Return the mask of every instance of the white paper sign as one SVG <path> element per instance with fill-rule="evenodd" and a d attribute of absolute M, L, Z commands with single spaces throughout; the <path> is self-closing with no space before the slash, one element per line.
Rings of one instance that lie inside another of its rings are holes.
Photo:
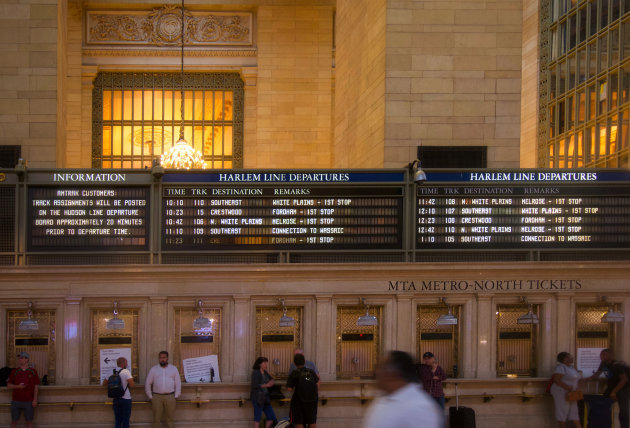
<path fill-rule="evenodd" d="M 218 355 L 210 355 L 207 356 L 185 359 L 183 361 L 184 376 L 187 383 L 208 383 L 212 380 L 214 382 L 220 382 L 218 359 Z"/>
<path fill-rule="evenodd" d="M 582 371 L 584 377 L 589 377 L 596 372 L 601 362 L 600 357 L 601 351 L 606 348 L 577 348 L 577 369 Z"/>
<path fill-rule="evenodd" d="M 100 383 L 102 384 L 104 380 L 109 378 L 113 373 L 113 368 L 118 370 L 116 361 L 119 357 L 123 357 L 127 359 L 129 372 L 131 372 L 131 348 L 116 348 L 112 349 L 102 349 L 100 352 Z"/>

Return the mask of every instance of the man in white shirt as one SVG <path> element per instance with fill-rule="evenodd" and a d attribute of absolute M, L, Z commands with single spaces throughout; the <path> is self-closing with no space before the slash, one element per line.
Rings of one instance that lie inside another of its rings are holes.
<path fill-rule="evenodd" d="M 417 382 L 414 359 L 408 354 L 401 351 L 390 351 L 387 356 L 379 365 L 376 370 L 377 387 L 387 394 L 375 400 L 368 409 L 363 421 L 363 428 L 444 428 L 443 415 L 438 405 L 422 388 Z"/>
<path fill-rule="evenodd" d="M 132 406 L 132 401 L 129 388 L 134 386 L 135 384 L 130 372 L 127 368 L 128 363 L 125 357 L 119 357 L 117 360 L 117 366 L 121 369 L 117 372 L 121 380 L 121 385 L 124 390 L 124 393 L 122 397 L 113 399 L 113 409 L 115 417 L 115 428 L 129 428 L 130 418 Z M 107 386 L 109 381 L 105 378 L 103 385 Z"/>
<path fill-rule="evenodd" d="M 147 376 L 145 384 L 145 391 L 148 398 L 152 401 L 153 421 L 153 428 L 160 428 L 162 416 L 165 418 L 168 428 L 174 428 L 174 416 L 176 404 L 176 399 L 181 395 L 181 381 L 178 369 L 174 366 L 168 364 L 168 351 L 161 351 L 159 354 L 159 364 L 152 367 Z"/>

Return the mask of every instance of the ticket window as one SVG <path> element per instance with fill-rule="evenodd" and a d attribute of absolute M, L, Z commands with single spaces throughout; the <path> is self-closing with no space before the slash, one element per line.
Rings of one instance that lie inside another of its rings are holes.
<path fill-rule="evenodd" d="M 419 306 L 417 312 L 417 349 L 418 361 L 422 361 L 422 355 L 426 352 L 432 352 L 435 356 L 438 363 L 446 373 L 449 378 L 456 378 L 458 374 L 459 324 L 455 325 L 438 325 L 437 322 L 439 318 L 447 313 L 446 307 L 443 305 L 439 306 Z M 461 306 L 451 306 L 452 315 L 460 320 Z"/>
<path fill-rule="evenodd" d="M 118 309 L 117 318 L 124 322 L 124 328 L 112 328 L 112 324 L 110 321 L 108 329 L 108 322 L 114 318 L 113 309 L 96 309 L 91 311 L 91 336 L 92 340 L 91 355 L 90 383 L 100 383 L 101 355 L 101 350 L 130 348 L 131 359 L 128 363 L 133 377 L 138 382 L 139 367 L 138 364 L 139 360 L 138 351 L 138 324 L 139 318 L 137 309 Z M 118 327 L 123 327 L 119 322 Z"/>
<path fill-rule="evenodd" d="M 204 304 L 202 313 L 198 309 L 190 308 L 181 308 L 175 310 L 175 328 L 176 334 L 179 339 L 178 345 L 174 351 L 172 363 L 179 367 L 180 375 L 184 381 L 184 360 L 194 358 L 206 357 L 216 355 L 217 361 L 220 364 L 221 338 L 221 309 L 212 307 Z M 219 373 L 212 368 L 210 372 L 210 382 L 214 382 L 215 378 L 220 379 Z M 199 323 L 199 318 L 206 319 L 203 323 Z"/>
<path fill-rule="evenodd" d="M 295 348 L 303 348 L 302 335 L 302 327 L 303 307 L 296 307 L 286 306 L 286 316 L 295 319 L 294 325 L 287 325 L 281 326 L 280 322 L 285 313 L 281 307 L 258 307 L 256 310 L 256 359 L 260 356 L 266 357 L 269 361 L 268 370 L 271 375 L 277 378 L 287 378 L 289 369 L 293 359 Z"/>
<path fill-rule="evenodd" d="M 56 376 L 56 361 L 55 338 L 56 324 L 54 310 L 33 310 L 29 322 L 23 323 L 29 320 L 28 310 L 22 311 L 7 311 L 8 341 L 6 360 L 9 367 L 14 368 L 18 365 L 17 357 L 18 352 L 27 352 L 29 356 L 29 363 L 37 372 L 43 384 L 54 384 Z"/>
<path fill-rule="evenodd" d="M 528 305 L 498 305 L 496 314 L 497 324 L 497 361 L 496 368 L 497 376 L 513 377 L 518 376 L 535 376 L 537 364 L 536 358 L 538 333 L 537 324 L 518 324 L 518 318 L 528 313 Z M 537 305 L 532 305 L 532 312 L 537 315 L 538 309 Z"/>
<path fill-rule="evenodd" d="M 576 307 L 576 348 L 615 348 L 614 336 L 615 323 L 602 323 L 601 319 L 608 309 L 608 305 L 604 304 L 578 304 Z M 617 311 L 620 309 L 613 304 L 613 309 Z"/>
<path fill-rule="evenodd" d="M 382 350 L 381 328 L 382 324 L 382 306 L 374 307 L 370 306 L 368 312 L 370 316 L 375 316 L 378 324 L 369 326 L 357 326 L 357 320 L 361 317 L 366 315 L 366 308 L 362 306 L 339 306 L 337 310 L 337 327 L 336 334 L 337 338 L 336 363 L 337 378 L 342 379 L 373 378 L 375 367 Z"/>

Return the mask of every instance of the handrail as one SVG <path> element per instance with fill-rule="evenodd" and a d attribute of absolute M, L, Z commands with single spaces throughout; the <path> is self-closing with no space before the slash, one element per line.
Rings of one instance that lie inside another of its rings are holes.
<path fill-rule="evenodd" d="M 516 397 L 521 398 L 523 402 L 536 398 L 540 398 L 545 397 L 545 394 L 530 394 L 520 393 L 498 394 L 490 394 L 484 393 L 482 394 L 459 394 L 459 398 L 482 398 L 484 403 L 490 402 L 492 400 L 501 397 Z M 242 397 L 241 398 L 203 399 L 177 400 L 177 403 L 183 403 L 196 404 L 198 408 L 203 404 L 217 403 L 222 402 L 226 403 L 233 402 L 242 407 L 249 399 Z M 75 406 L 89 405 L 108 406 L 112 405 L 111 401 L 69 401 L 65 402 L 46 402 L 38 403 L 38 407 L 55 406 L 68 406 L 72 411 Z M 377 397 L 371 396 L 365 396 L 320 396 L 319 401 L 323 407 L 330 401 L 353 400 L 359 400 L 363 405 Z M 291 401 L 291 398 L 285 398 L 274 400 L 282 404 Z M 133 400 L 134 405 L 141 404 L 145 405 L 151 403 L 151 401 L 137 401 Z M 9 407 L 11 403 L 0 403 L 0 407 Z M 447 401 L 456 396 L 448 395 L 445 397 Z"/>

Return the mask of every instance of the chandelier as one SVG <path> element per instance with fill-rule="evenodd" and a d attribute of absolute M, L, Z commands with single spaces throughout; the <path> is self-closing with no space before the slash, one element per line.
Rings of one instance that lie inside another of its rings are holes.
<path fill-rule="evenodd" d="M 181 112 L 181 122 L 179 139 L 167 153 L 161 155 L 160 163 L 164 168 L 185 169 L 205 169 L 206 165 L 203 159 L 203 154 L 189 145 L 184 138 L 184 50 L 185 28 L 184 0 L 182 0 L 181 13 L 181 104 L 180 108 Z"/>

